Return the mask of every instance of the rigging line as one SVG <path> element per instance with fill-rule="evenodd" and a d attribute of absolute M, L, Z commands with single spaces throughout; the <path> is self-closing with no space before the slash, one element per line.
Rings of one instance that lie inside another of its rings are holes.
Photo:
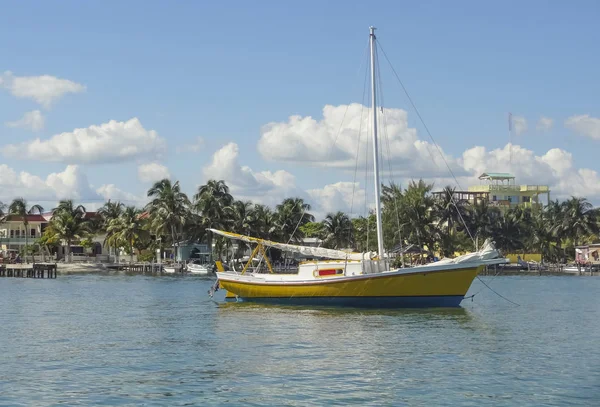
<path fill-rule="evenodd" d="M 482 287 L 482 288 L 472 295 L 464 298 L 465 299 L 472 299 L 482 291 L 486 288 L 484 287 Z M 501 273 L 502 269 L 498 269 L 495 275 L 490 278 L 489 280 L 489 284 Z"/>
<path fill-rule="evenodd" d="M 365 76 L 363 86 L 363 93 L 361 101 L 361 109 L 358 136 L 357 146 L 355 160 L 355 166 L 353 180 L 353 187 L 351 199 L 350 214 L 351 216 L 353 213 L 354 197 L 355 195 L 356 183 L 358 166 L 360 149 L 362 132 L 363 120 L 363 115 L 365 104 L 365 100 L 367 84 L 368 74 L 368 69 L 365 69 Z M 368 67 L 368 61 L 366 65 Z M 367 58 L 368 60 L 368 53 Z"/>
<path fill-rule="evenodd" d="M 396 78 L 401 86 L 406 96 L 418 117 L 425 129 L 429 137 L 436 148 L 441 157 L 445 164 L 449 172 L 453 178 L 457 186 L 462 190 L 462 188 L 455 175 L 444 156 L 439 146 L 433 137 L 429 129 L 416 106 L 413 101 L 395 69 L 393 66 L 380 42 L 378 40 L 378 44 L 382 51 L 384 56 Z M 453 196 L 451 194 L 451 201 L 455 207 L 460 218 L 463 224 L 473 243 L 475 243 L 475 240 L 464 219 L 455 201 Z"/>
<path fill-rule="evenodd" d="M 350 104 L 347 104 L 345 109 L 344 114 L 333 143 L 329 150 L 329 155 L 328 153 L 326 163 L 330 160 L 332 153 L 341 132 L 342 127 L 347 113 L 350 106 Z M 308 207 L 303 206 L 301 215 L 287 243 L 289 244 L 298 229 L 304 218 L 304 215 Z M 360 74 L 364 60 L 360 62 L 359 68 L 356 74 L 356 78 Z M 370 42 L 368 42 L 364 52 L 367 53 L 369 48 Z"/>
<path fill-rule="evenodd" d="M 381 101 L 383 122 L 383 131 L 387 149 L 388 159 L 388 163 L 390 175 L 391 176 L 387 179 L 391 179 L 390 186 L 391 188 L 394 178 L 395 180 L 392 163 L 392 156 L 390 144 L 389 135 L 387 129 L 387 116 L 384 112 L 384 96 L 383 89 L 382 76 L 380 73 L 378 77 L 379 83 L 379 93 Z M 400 231 L 400 223 L 399 210 L 397 201 L 397 197 L 394 194 L 394 204 L 396 216 L 398 231 L 400 234 L 400 248 L 402 248 L 402 239 Z M 380 66 L 379 64 L 378 53 L 376 53 L 376 59 L 378 72 L 380 72 Z"/>
<path fill-rule="evenodd" d="M 503 296 L 493 289 L 487 284 L 478 276 L 477 275 L 478 280 L 491 291 L 497 295 L 501 298 L 516 306 L 520 306 L 521 305 L 517 303 L 512 301 L 509 299 Z"/>
<path fill-rule="evenodd" d="M 380 42 L 379 45 L 383 53 L 385 58 L 390 66 L 396 78 L 400 84 L 411 105 L 415 111 L 419 119 L 423 125 L 429 137 L 438 151 L 444 162 L 448 170 L 454 179 L 458 187 L 462 189 L 454 173 L 445 158 L 439 146 L 433 137 L 429 129 L 423 119 L 419 111 L 413 101 L 404 85 L 388 57 Z"/>
<path fill-rule="evenodd" d="M 369 155 L 371 144 L 369 141 L 371 132 L 372 122 L 367 118 L 366 137 L 365 160 L 365 192 L 364 211 L 367 221 L 366 252 L 370 251 L 369 245 L 370 237 L 370 214 L 368 210 L 369 192 L 370 189 L 369 184 L 369 177 L 368 170 L 370 161 L 369 160 L 370 155 Z M 372 96 L 370 92 L 369 92 L 367 99 L 370 105 L 371 103 Z M 368 109 L 369 112 L 372 109 Z"/>

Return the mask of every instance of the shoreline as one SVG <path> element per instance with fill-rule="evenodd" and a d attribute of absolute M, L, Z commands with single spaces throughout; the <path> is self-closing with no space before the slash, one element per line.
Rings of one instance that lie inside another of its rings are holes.
<path fill-rule="evenodd" d="M 130 266 L 127 264 L 101 263 L 59 263 L 52 263 L 57 265 L 57 274 L 61 275 L 80 274 L 97 274 L 99 273 L 107 275 L 118 274 L 160 274 L 162 273 L 146 271 L 147 272 L 125 270 L 124 267 Z M 600 272 L 582 268 L 581 272 L 574 270 L 566 271 L 559 267 L 549 267 L 542 270 L 523 270 L 516 268 L 506 268 L 499 270 L 490 269 L 482 271 L 479 275 L 488 277 L 497 275 L 500 276 L 600 276 Z M 31 267 L 32 263 L 13 265 L 16 268 L 24 268 Z M 138 263 L 134 265 L 141 265 L 144 263 Z"/>

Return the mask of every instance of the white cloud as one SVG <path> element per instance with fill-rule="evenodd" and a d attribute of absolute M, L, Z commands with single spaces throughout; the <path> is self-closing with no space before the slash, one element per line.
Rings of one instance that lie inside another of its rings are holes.
<path fill-rule="evenodd" d="M 156 163 L 149 163 L 138 166 L 138 178 L 141 182 L 148 183 L 153 182 L 167 178 L 170 178 L 170 174 L 168 169 L 166 166 Z"/>
<path fill-rule="evenodd" d="M 192 152 L 192 153 L 199 152 L 204 145 L 205 141 L 204 140 L 201 136 L 197 136 L 192 143 L 177 147 L 176 150 L 177 153 L 181 153 Z"/>
<path fill-rule="evenodd" d="M 509 144 L 503 148 L 488 151 L 482 146 L 472 148 L 463 152 L 463 163 L 465 170 L 471 171 L 472 177 L 461 180 L 463 188 L 467 185 L 476 185 L 479 181 L 475 178 L 483 172 L 511 172 L 516 178 L 516 182 L 520 184 L 539 185 L 549 185 L 551 190 L 551 199 L 566 198 L 572 195 L 586 197 L 597 202 L 600 198 L 600 178 L 595 170 L 575 167 L 572 154 L 564 150 L 556 148 L 548 150 L 544 155 L 537 155 L 532 151 L 519 146 L 512 146 L 513 166 L 509 169 Z"/>
<path fill-rule="evenodd" d="M 294 176 L 287 171 L 279 170 L 274 172 L 268 171 L 256 172 L 246 166 L 241 166 L 238 161 L 239 151 L 238 145 L 234 143 L 229 143 L 214 153 L 212 160 L 203 170 L 205 179 L 225 180 L 236 199 L 248 200 L 273 206 L 279 203 L 286 197 L 295 196 L 306 198 L 307 194 L 296 187 Z"/>
<path fill-rule="evenodd" d="M 565 126 L 584 136 L 597 140 L 600 140 L 600 119 L 591 117 L 588 114 L 584 115 L 577 115 L 569 117 L 565 122 Z"/>
<path fill-rule="evenodd" d="M 325 217 L 327 213 L 340 211 L 340 210 L 350 215 L 367 215 L 369 208 L 366 207 L 366 195 L 365 191 L 358 182 L 337 182 L 337 183 L 326 185 L 322 188 L 316 189 L 310 189 L 307 191 L 314 203 L 315 210 L 313 213 L 317 219 L 321 219 Z"/>
<path fill-rule="evenodd" d="M 8 145 L 4 147 L 4 154 L 8 156 L 17 155 L 25 159 L 73 164 L 86 163 L 109 163 L 147 157 L 154 158 L 160 156 L 166 148 L 166 142 L 153 130 L 146 130 L 137 118 L 133 118 L 125 122 L 118 122 L 114 120 L 104 124 L 76 129 L 72 132 L 58 134 L 47 140 L 37 139 L 19 144 Z"/>
<path fill-rule="evenodd" d="M 526 119 L 524 117 L 520 116 L 512 116 L 512 122 L 514 130 L 516 136 L 518 136 L 525 132 L 528 128 Z"/>
<path fill-rule="evenodd" d="M 85 175 L 78 166 L 72 165 L 67 166 L 64 171 L 57 173 L 51 173 L 44 179 L 40 177 L 24 171 L 18 173 L 3 163 L 0 167 L 0 199 L 5 203 L 15 198 L 21 196 L 33 201 L 51 201 L 70 198 L 78 200 L 90 199 L 94 199 L 98 198 L 97 194 L 93 191 Z"/>
<path fill-rule="evenodd" d="M 271 122 L 261 128 L 261 137 L 258 144 L 258 149 L 263 158 L 268 160 L 303 163 L 308 165 L 354 169 L 357 155 L 360 167 L 370 169 L 372 157 L 366 154 L 372 140 L 365 134 L 370 127 L 368 109 L 359 104 L 334 106 L 326 105 L 323 110 L 323 118 L 319 121 L 311 117 L 291 116 L 287 122 Z M 424 176 L 432 176 L 446 172 L 446 166 L 435 146 L 418 138 L 416 129 L 408 127 L 407 112 L 401 109 L 385 109 L 381 119 L 387 126 L 380 126 L 380 145 L 383 157 L 382 169 L 387 170 L 389 161 L 393 164 L 394 175 L 408 175 L 418 173 Z M 460 172 L 460 168 L 454 158 L 444 154 L 446 160 L 454 171 Z"/>
<path fill-rule="evenodd" d="M 140 196 L 129 192 L 124 191 L 120 189 L 113 184 L 105 184 L 98 188 L 94 191 L 105 201 L 111 200 L 112 201 L 120 201 L 127 205 L 134 205 L 141 208 L 148 202 L 148 198 L 144 196 Z"/>
<path fill-rule="evenodd" d="M 9 70 L 0 75 L 0 85 L 10 91 L 13 96 L 20 98 L 29 98 L 34 100 L 45 108 L 49 108 L 51 104 L 67 93 L 79 93 L 85 91 L 86 87 L 83 85 L 69 80 L 63 79 L 48 75 L 34 76 L 14 76 Z"/>
<path fill-rule="evenodd" d="M 553 119 L 546 117 L 542 116 L 538 121 L 537 125 L 536 126 L 536 130 L 544 132 L 544 131 L 548 131 L 553 127 L 554 121 Z"/>
<path fill-rule="evenodd" d="M 95 210 L 104 204 L 105 200 L 121 201 L 128 205 L 144 206 L 148 198 L 123 191 L 112 184 L 104 185 L 96 189 L 89 183 L 86 175 L 79 166 L 73 165 L 67 166 L 64 171 L 50 174 L 43 178 L 24 171 L 18 172 L 4 164 L 0 164 L 0 201 L 7 204 L 17 197 L 25 197 L 31 204 L 40 203 L 47 210 L 53 209 L 60 199 L 73 199 L 79 204 L 83 204 L 87 210 Z"/>
<path fill-rule="evenodd" d="M 43 129 L 45 121 L 44 117 L 39 110 L 35 110 L 30 112 L 26 112 L 22 118 L 16 121 L 8 122 L 5 123 L 6 126 L 14 128 L 22 128 L 34 131 L 38 131 Z"/>

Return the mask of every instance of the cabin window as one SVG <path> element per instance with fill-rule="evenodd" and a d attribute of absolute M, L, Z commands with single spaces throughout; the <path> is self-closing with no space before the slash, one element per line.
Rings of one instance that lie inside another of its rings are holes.
<path fill-rule="evenodd" d="M 36 236 L 36 232 L 35 228 L 32 228 L 30 231 L 30 235 L 31 237 L 35 237 Z"/>
<path fill-rule="evenodd" d="M 492 200 L 495 201 L 497 200 L 497 196 L 495 195 L 493 195 Z"/>
<path fill-rule="evenodd" d="M 523 198 L 522 202 L 526 203 L 531 201 L 531 198 L 528 196 L 523 196 Z"/>
<path fill-rule="evenodd" d="M 15 237 L 15 230 L 10 230 L 10 237 L 13 238 Z"/>

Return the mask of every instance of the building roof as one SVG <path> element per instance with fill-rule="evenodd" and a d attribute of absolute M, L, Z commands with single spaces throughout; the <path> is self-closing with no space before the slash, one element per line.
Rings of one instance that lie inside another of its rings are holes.
<path fill-rule="evenodd" d="M 513 179 L 515 178 L 512 174 L 508 173 L 494 173 L 488 172 L 490 173 L 484 173 L 478 177 L 481 180 L 504 180 Z"/>
<path fill-rule="evenodd" d="M 46 222 L 46 220 L 43 215 L 35 214 L 28 214 L 30 215 L 26 215 L 27 221 L 30 222 Z M 10 215 L 10 214 L 3 220 L 6 222 L 21 222 L 23 221 L 23 217 L 18 215 Z"/>

